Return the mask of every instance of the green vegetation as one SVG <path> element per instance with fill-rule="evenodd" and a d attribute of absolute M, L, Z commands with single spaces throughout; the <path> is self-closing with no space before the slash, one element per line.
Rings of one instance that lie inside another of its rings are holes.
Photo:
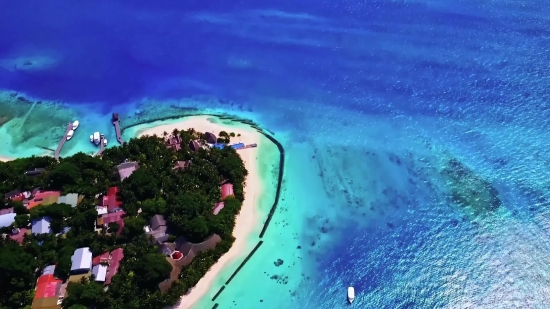
<path fill-rule="evenodd" d="M 44 267 L 51 264 L 57 264 L 55 275 L 65 281 L 69 276 L 72 255 L 77 248 L 89 246 L 95 256 L 120 247 L 124 248 L 124 259 L 106 292 L 102 285 L 85 278 L 76 283 L 69 283 L 66 297 L 63 302 L 63 308 L 163 308 L 177 302 L 181 296 L 196 284 L 208 270 L 233 244 L 232 231 L 243 200 L 243 188 L 247 172 L 242 161 L 234 149 L 227 147 L 223 149 L 203 149 L 193 152 L 187 146 L 190 140 L 199 138 L 203 135 L 193 130 L 176 132 L 182 139 L 182 149 L 176 152 L 166 147 L 161 137 L 144 137 L 131 140 L 123 146 L 106 149 L 101 159 L 80 153 L 57 161 L 48 157 L 30 157 L 0 164 L 0 193 L 6 193 L 16 189 L 29 191 L 37 187 L 50 190 L 59 190 L 63 193 L 78 193 L 85 198 L 74 208 L 64 204 L 54 204 L 34 207 L 30 212 L 19 202 L 10 202 L 0 208 L 13 207 L 17 214 L 14 226 L 21 227 L 27 226 L 30 220 L 46 216 L 50 217 L 52 230 L 57 233 L 66 227 L 70 227 L 68 234 L 56 236 L 52 234 L 27 235 L 21 245 L 9 238 L 0 239 L 0 309 L 24 308 L 32 303 L 37 276 Z M 170 289 L 163 293 L 159 291 L 158 284 L 169 276 L 172 267 L 144 233 L 143 228 L 154 214 L 162 214 L 166 218 L 170 231 L 170 242 L 181 236 L 192 242 L 201 241 L 216 232 L 223 240 L 214 249 L 198 254 L 189 265 L 183 267 L 179 278 Z M 118 230 L 118 224 L 109 225 L 108 231 L 95 232 L 94 228 L 97 217 L 96 207 L 96 195 L 107 191 L 110 186 L 118 186 L 122 207 L 127 213 L 122 234 L 110 233 Z M 213 205 L 221 199 L 220 184 L 224 179 L 234 184 L 235 197 L 226 199 L 224 208 L 216 217 L 212 213 Z M 139 162 L 140 168 L 121 183 L 115 167 L 126 160 Z M 45 168 L 46 172 L 36 177 L 25 176 L 24 172 L 34 168 Z M 188 161 L 192 163 L 184 169 L 173 169 L 175 161 Z M 6 227 L 0 232 L 9 233 L 13 227 Z"/>

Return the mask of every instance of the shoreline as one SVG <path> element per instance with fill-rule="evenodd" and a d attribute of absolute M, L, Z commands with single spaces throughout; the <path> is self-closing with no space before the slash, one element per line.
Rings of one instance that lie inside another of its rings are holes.
<path fill-rule="evenodd" d="M 259 172 L 259 151 L 262 146 L 261 140 L 263 135 L 247 125 L 243 127 L 236 125 L 219 123 L 223 120 L 214 116 L 200 115 L 202 116 L 188 116 L 174 123 L 154 125 L 154 123 L 150 123 L 151 127 L 138 129 L 135 133 L 136 137 L 155 134 L 161 137 L 164 131 L 171 133 L 175 128 L 182 130 L 192 128 L 200 132 L 212 132 L 216 134 L 223 130 L 229 133 L 241 134 L 241 136 L 231 137 L 232 143 L 258 144 L 258 147 L 239 150 L 238 152 L 242 159 L 248 172 L 245 187 L 245 198 L 240 212 L 236 219 L 233 235 L 236 239 L 229 251 L 223 255 L 188 293 L 182 296 L 179 303 L 172 308 L 177 309 L 189 309 L 201 301 L 216 282 L 221 272 L 229 265 L 247 254 L 248 239 L 254 235 L 254 230 L 259 222 L 257 204 L 264 190 Z"/>

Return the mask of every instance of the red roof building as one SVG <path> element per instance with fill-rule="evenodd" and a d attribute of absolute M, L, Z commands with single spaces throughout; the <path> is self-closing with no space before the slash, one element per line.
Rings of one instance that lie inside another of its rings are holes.
<path fill-rule="evenodd" d="M 46 274 L 39 277 L 37 281 L 35 297 L 32 304 L 32 308 L 36 309 L 40 308 L 49 309 L 57 309 L 61 307 L 58 304 L 59 298 L 63 296 L 62 285 L 62 281 L 56 278 L 55 278 L 53 274 Z"/>
<path fill-rule="evenodd" d="M 11 235 L 10 236 L 11 239 L 17 241 L 21 245 L 24 239 L 24 235 L 26 235 L 28 231 L 28 229 L 24 228 L 19 228 L 13 230 Z"/>
<path fill-rule="evenodd" d="M 233 185 L 230 183 L 226 183 L 221 186 L 221 198 L 224 199 L 229 196 L 234 195 L 233 189 Z"/>
<path fill-rule="evenodd" d="M 121 262 L 124 256 L 122 248 L 119 248 L 112 251 L 111 252 L 111 259 L 107 273 L 105 283 L 105 285 L 109 285 L 111 282 L 112 278 L 118 271 Z"/>
<path fill-rule="evenodd" d="M 122 210 L 121 205 L 122 207 L 122 202 L 120 202 L 117 195 L 119 190 L 118 187 L 110 187 L 107 192 L 107 194 L 102 196 L 100 200 L 100 205 L 98 206 L 106 206 L 108 210 L 108 212 L 114 212 Z"/>
<path fill-rule="evenodd" d="M 42 204 L 47 205 L 57 202 L 57 201 L 60 196 L 60 192 L 58 191 L 37 191 L 34 195 L 32 200 L 29 200 L 28 206 L 27 207 L 28 209 L 32 209 L 32 208 Z"/>
<path fill-rule="evenodd" d="M 93 258 L 92 263 L 93 266 L 99 265 L 101 263 L 108 263 L 110 259 L 110 255 L 109 252 L 106 252 L 102 254 Z"/>
<path fill-rule="evenodd" d="M 124 226 L 124 222 L 123 217 L 127 214 L 123 211 L 119 211 L 117 212 L 109 213 L 104 215 L 97 220 L 97 226 L 101 226 L 106 227 L 111 223 L 117 223 L 119 227 L 116 233 L 118 236 L 122 233 Z"/>

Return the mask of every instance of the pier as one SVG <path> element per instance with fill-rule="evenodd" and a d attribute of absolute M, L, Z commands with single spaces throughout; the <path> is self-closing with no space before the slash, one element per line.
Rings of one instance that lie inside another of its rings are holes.
<path fill-rule="evenodd" d="M 100 137 L 100 150 L 94 155 L 97 156 L 101 156 L 105 148 L 104 141 L 105 137 L 104 134 L 101 134 Z"/>
<path fill-rule="evenodd" d="M 59 160 L 60 152 L 62 148 L 67 140 L 68 133 L 72 130 L 72 123 L 69 123 L 66 128 L 66 131 L 57 148 L 55 151 L 54 156 L 56 160 Z"/>
<path fill-rule="evenodd" d="M 121 146 L 124 144 L 124 141 L 121 136 L 120 121 L 118 113 L 113 113 L 112 118 L 112 122 L 115 128 L 116 136 L 117 141 L 118 141 Z"/>

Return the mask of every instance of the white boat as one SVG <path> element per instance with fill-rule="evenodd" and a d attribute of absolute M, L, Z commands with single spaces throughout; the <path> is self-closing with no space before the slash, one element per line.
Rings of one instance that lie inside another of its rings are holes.
<path fill-rule="evenodd" d="M 104 146 L 108 145 L 107 144 L 107 139 L 104 138 L 103 140 L 104 142 Z"/>
<path fill-rule="evenodd" d="M 94 143 L 92 142 L 94 142 L 94 138 L 93 135 L 90 135 L 90 142 Z"/>
<path fill-rule="evenodd" d="M 349 303 L 352 304 L 354 300 L 355 296 L 355 294 L 354 287 L 348 287 L 347 295 Z"/>
<path fill-rule="evenodd" d="M 99 145 L 100 141 L 100 134 L 99 132 L 95 132 L 93 135 L 93 142 L 97 145 Z"/>
<path fill-rule="evenodd" d="M 79 125 L 79 121 L 77 120 L 73 122 L 72 125 L 72 129 L 75 130 L 77 129 Z"/>
<path fill-rule="evenodd" d="M 70 130 L 67 134 L 67 135 L 66 139 L 69 140 L 73 137 L 74 133 L 74 130 Z"/>

